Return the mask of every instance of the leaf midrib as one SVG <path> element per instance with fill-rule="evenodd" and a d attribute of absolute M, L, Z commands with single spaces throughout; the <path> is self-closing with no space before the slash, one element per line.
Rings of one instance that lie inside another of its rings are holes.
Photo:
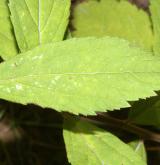
<path fill-rule="evenodd" d="M 87 75 L 89 76 L 100 75 L 104 74 L 102 75 L 113 74 L 160 74 L 160 72 L 97 72 L 91 73 L 93 72 L 83 73 L 84 72 L 80 73 L 74 73 L 70 72 L 72 73 L 57 73 L 45 74 L 47 73 L 40 74 L 28 75 L 15 77 L 13 78 L 11 77 L 7 79 L 1 79 L 0 81 L 7 81 L 11 79 L 13 80 L 14 79 L 18 79 L 32 77 L 46 77 L 54 75 L 63 75 L 61 76 L 65 75 L 63 76 L 68 75 Z"/>

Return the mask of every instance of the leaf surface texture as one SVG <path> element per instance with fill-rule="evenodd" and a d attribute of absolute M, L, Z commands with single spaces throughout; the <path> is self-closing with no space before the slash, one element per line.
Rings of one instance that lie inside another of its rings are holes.
<path fill-rule="evenodd" d="M 124 143 L 115 136 L 110 133 L 103 130 L 87 122 L 70 119 L 70 120 L 66 119 L 64 123 L 64 129 L 63 133 L 66 146 L 67 154 L 69 162 L 73 165 L 80 165 L 84 164 L 91 165 L 106 165 L 104 164 L 113 165 L 146 165 L 146 164 L 137 153 L 133 150 L 128 145 Z"/>
<path fill-rule="evenodd" d="M 151 17 L 153 26 L 154 36 L 153 48 L 155 56 L 156 55 L 160 55 L 160 0 L 152 0 L 150 1 L 150 5 Z"/>
<path fill-rule="evenodd" d="M 147 155 L 144 143 L 142 140 L 135 140 L 137 141 L 133 141 L 129 143 L 129 144 L 137 154 L 139 154 L 143 160 L 147 163 Z"/>
<path fill-rule="evenodd" d="M 68 19 L 70 11 L 70 0 L 10 0 L 10 6 L 12 22 L 14 27 L 16 36 L 20 50 L 23 52 L 27 50 L 31 49 L 38 45 L 46 43 L 48 43 L 56 41 L 61 41 L 63 38 L 66 27 L 68 23 Z"/>
<path fill-rule="evenodd" d="M 108 36 L 120 37 L 141 46 L 149 51 L 152 47 L 153 36 L 152 34 L 151 25 L 148 14 L 142 10 L 138 9 L 135 5 L 133 5 L 126 1 L 121 1 L 119 2 L 115 0 L 106 0 L 96 1 L 90 0 L 84 2 L 77 5 L 73 11 L 73 18 L 72 23 L 75 30 L 73 32 L 73 36 L 76 37 L 97 36 L 97 37 Z"/>
<path fill-rule="evenodd" d="M 51 44 L 42 45 L 15 58 L 7 62 L 2 63 L 0 66 L 0 98 L 6 99 L 8 100 L 25 104 L 30 103 L 34 103 L 44 107 L 48 107 L 53 108 L 59 111 L 68 111 L 76 114 L 80 113 L 87 114 L 94 114 L 95 111 L 103 111 L 117 109 L 130 106 L 127 101 L 131 101 L 156 95 L 154 91 L 160 89 L 160 61 L 159 57 L 155 57 L 151 54 L 145 52 L 126 41 L 116 38 L 105 37 L 100 39 L 95 38 L 71 39 Z"/>
<path fill-rule="evenodd" d="M 8 6 L 7 2 L 9 2 L 6 0 L 1 0 L 0 3 L 0 56 L 5 60 L 7 60 L 11 58 L 17 54 L 18 53 L 15 39 L 13 32 L 13 28 L 10 20 L 10 15 Z"/>

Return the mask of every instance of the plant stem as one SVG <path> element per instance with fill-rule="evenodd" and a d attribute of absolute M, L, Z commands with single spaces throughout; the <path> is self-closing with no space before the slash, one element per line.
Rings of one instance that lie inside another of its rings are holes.
<path fill-rule="evenodd" d="M 87 118 L 85 117 L 80 117 L 83 119 L 98 125 L 104 125 L 102 126 L 107 125 L 113 127 L 118 128 L 137 135 L 141 138 L 145 140 L 149 140 L 154 141 L 160 143 L 160 134 L 156 133 L 155 133 L 144 128 L 142 128 L 136 125 L 130 123 L 125 120 L 122 120 L 115 118 L 112 117 L 102 113 L 98 113 L 99 116 L 105 118 L 105 121 L 99 121 L 99 120 L 88 117 Z"/>

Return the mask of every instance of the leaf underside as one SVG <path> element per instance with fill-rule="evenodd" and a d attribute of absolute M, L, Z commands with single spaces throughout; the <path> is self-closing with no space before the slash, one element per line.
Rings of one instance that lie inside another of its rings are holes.
<path fill-rule="evenodd" d="M 33 48 L 38 45 L 46 43 L 48 43 L 56 41 L 61 41 L 63 38 L 66 27 L 68 23 L 68 19 L 70 11 L 70 0 L 10 0 L 10 4 L 9 4 L 11 12 L 11 17 L 12 21 L 15 31 L 17 41 L 21 52 L 24 52 Z"/>
<path fill-rule="evenodd" d="M 147 13 L 126 1 L 123 1 L 117 2 L 117 0 L 108 0 L 94 1 L 90 0 L 79 4 L 74 8 L 73 13 L 73 18 L 72 23 L 75 29 L 72 34 L 74 37 L 78 37 L 95 36 L 100 37 L 110 35 L 108 36 L 120 37 L 130 41 L 148 50 L 150 50 L 152 47 L 153 36 L 151 28 L 151 24 L 148 16 Z"/>
<path fill-rule="evenodd" d="M 105 37 L 100 39 L 93 38 L 75 39 L 71 39 L 51 44 L 42 45 L 17 57 L 7 62 L 2 63 L 0 66 L 0 98 L 24 104 L 31 103 L 37 104 L 43 107 L 48 107 L 53 108 L 59 111 L 68 111 L 78 115 L 80 113 L 85 114 L 95 114 L 95 111 L 103 111 L 117 109 L 130 106 L 127 101 L 131 101 L 156 95 L 154 90 L 160 90 L 160 61 L 159 57 L 152 56 L 152 54 L 144 52 L 140 49 L 133 46 L 127 41 L 116 38 Z"/>
<path fill-rule="evenodd" d="M 65 127 L 63 131 L 64 140 L 66 145 L 67 154 L 69 162 L 73 165 L 80 165 L 84 164 L 91 165 L 123 165 L 146 165 L 146 164 L 138 154 L 127 145 L 121 141 L 115 136 L 110 133 L 103 130 L 93 125 L 83 121 L 78 121 L 71 119 L 66 119 L 64 123 L 64 127 Z"/>
<path fill-rule="evenodd" d="M 11 58 L 17 54 L 18 53 L 15 39 L 13 32 L 13 28 L 9 17 L 10 15 L 8 7 L 7 0 L 1 0 L 0 3 L 0 56 L 5 60 L 7 60 Z"/>

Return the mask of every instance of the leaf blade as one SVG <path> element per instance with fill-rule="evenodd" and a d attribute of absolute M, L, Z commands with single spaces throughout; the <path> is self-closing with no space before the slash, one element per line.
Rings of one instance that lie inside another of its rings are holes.
<path fill-rule="evenodd" d="M 151 23 L 147 14 L 147 13 L 126 1 L 121 0 L 123 1 L 118 2 L 115 0 L 109 1 L 111 0 L 101 0 L 100 2 L 96 1 L 89 0 L 81 3 L 76 6 L 73 11 L 73 18 L 72 23 L 75 30 L 71 33 L 75 37 L 80 37 L 93 36 L 102 37 L 107 36 L 118 37 L 123 38 L 130 41 L 131 42 L 148 50 L 152 50 L 153 40 L 153 36 L 151 28 Z M 88 26 L 91 25 L 93 26 Z"/>
<path fill-rule="evenodd" d="M 155 55 L 159 55 L 160 53 L 160 46 L 159 48 L 160 42 L 160 22 L 159 24 L 160 20 L 160 16 L 159 18 L 160 12 L 159 10 L 160 2 L 159 0 L 151 0 L 150 5 L 151 16 L 153 27 L 154 35 L 153 50 L 155 54 Z"/>
<path fill-rule="evenodd" d="M 5 60 L 7 60 L 15 56 L 18 52 L 16 43 L 15 38 L 13 32 L 13 28 L 11 23 L 9 9 L 8 10 L 7 0 L 2 0 L 0 3 L 0 26 L 1 24 L 0 31 L 0 56 Z"/>
<path fill-rule="evenodd" d="M 136 153 L 140 155 L 143 160 L 147 163 L 147 155 L 145 147 L 144 142 L 140 140 L 139 141 L 137 140 L 138 141 L 133 141 L 128 144 L 133 148 Z"/>
<path fill-rule="evenodd" d="M 25 0 L 20 1 L 18 0 L 10 0 L 10 4 L 9 4 L 11 12 L 11 17 L 19 47 L 22 53 L 28 50 L 33 48 L 38 45 L 52 42 L 57 41 L 61 41 L 63 38 L 68 21 L 70 5 L 70 0 L 38 0 L 37 1 Z"/>
<path fill-rule="evenodd" d="M 159 90 L 160 86 L 159 74 L 160 66 L 160 61 L 158 57 L 155 57 L 151 54 L 145 52 L 138 48 L 132 46 L 129 42 L 115 38 L 106 37 L 99 39 L 94 38 L 74 39 L 40 46 L 23 54 L 25 57 L 17 57 L 10 61 L 2 64 L 0 67 L 0 98 L 6 99 L 24 104 L 31 103 L 37 104 L 41 106 L 53 108 L 59 111 L 68 111 L 77 114 L 81 113 L 85 114 L 95 114 L 95 111 L 103 111 L 117 109 L 130 106 L 127 101 L 131 101 L 156 95 L 155 90 Z"/>
<path fill-rule="evenodd" d="M 140 100 L 140 101 L 133 104 L 130 111 L 129 116 L 129 120 L 133 122 L 134 123 L 142 125 L 151 125 L 159 127 L 160 125 L 160 109 L 159 111 L 160 105 L 160 99 L 159 95 L 155 97 L 154 97 L 144 100 Z"/>
<path fill-rule="evenodd" d="M 122 165 L 120 164 L 127 165 L 133 164 L 145 165 L 145 162 L 141 159 L 139 155 L 134 152 L 130 147 L 121 141 L 115 136 L 110 133 L 103 130 L 91 124 L 84 121 L 76 120 L 69 118 L 70 119 L 65 119 L 64 123 L 64 127 L 63 134 L 66 146 L 67 154 L 69 161 L 73 165 L 79 165 L 83 164 L 92 165 L 101 165 L 106 164 L 115 165 Z"/>

